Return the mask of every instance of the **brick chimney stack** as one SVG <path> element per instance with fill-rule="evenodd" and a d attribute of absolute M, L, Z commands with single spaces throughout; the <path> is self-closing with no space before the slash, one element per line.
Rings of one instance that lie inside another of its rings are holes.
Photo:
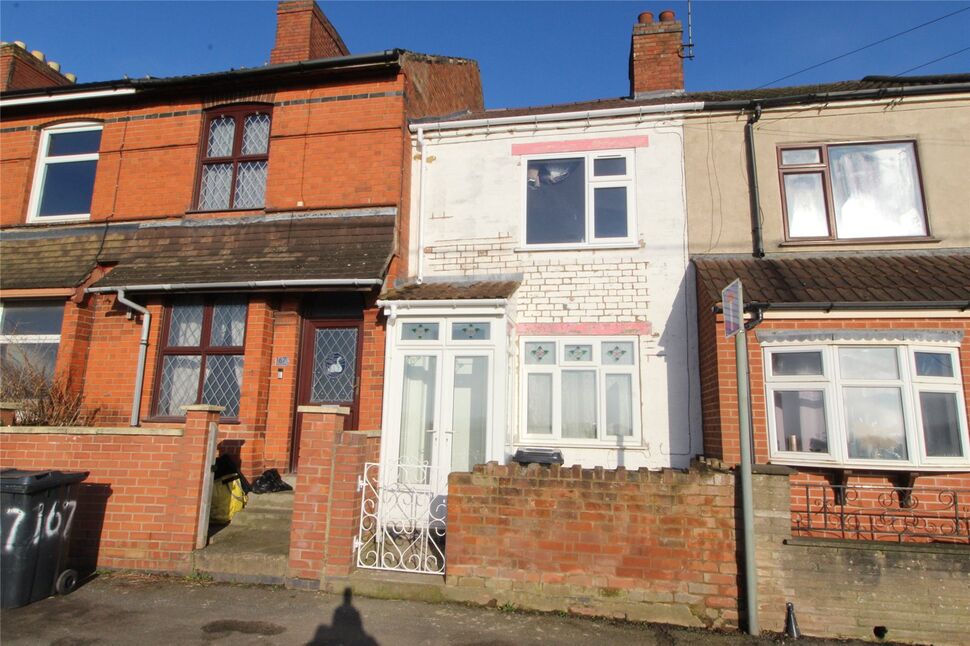
<path fill-rule="evenodd" d="M 47 60 L 43 52 L 37 50 L 29 52 L 23 42 L 17 41 L 12 43 L 0 42 L 0 91 L 43 88 L 75 84 L 76 79 L 75 75 L 70 73 L 61 73 L 61 67 L 59 63 Z"/>
<path fill-rule="evenodd" d="M 349 52 L 341 37 L 314 0 L 283 0 L 278 3 L 276 39 L 270 60 L 270 64 L 300 62 L 314 59 L 347 56 Z"/>
<path fill-rule="evenodd" d="M 638 23 L 634 26 L 631 45 L 629 72 L 631 96 L 635 98 L 658 95 L 683 93 L 684 87 L 683 60 L 681 54 L 682 34 L 683 30 L 680 22 L 676 20 L 673 11 L 667 10 L 661 12 L 659 22 L 655 22 L 652 12 L 641 13 L 638 17 Z"/>

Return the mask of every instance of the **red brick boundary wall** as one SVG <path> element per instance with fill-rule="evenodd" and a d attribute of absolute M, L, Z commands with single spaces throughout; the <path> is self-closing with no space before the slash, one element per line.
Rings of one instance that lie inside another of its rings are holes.
<path fill-rule="evenodd" d="M 448 519 L 446 552 L 448 597 L 479 603 L 509 603 L 523 608 L 695 626 L 731 628 L 738 626 L 734 475 L 698 464 L 689 471 L 635 471 L 508 465 L 477 465 L 472 473 L 454 473 L 449 476 Z"/>
<path fill-rule="evenodd" d="M 52 427 L 4 427 L 0 432 L 0 467 L 10 468 L 91 472 L 81 489 L 76 516 L 71 529 L 71 558 L 89 567 L 123 568 L 188 573 L 191 569 L 190 555 L 195 546 L 204 477 L 209 474 L 205 464 L 205 444 L 210 425 L 218 422 L 220 407 L 192 406 L 187 409 L 185 427 L 151 428 L 102 428 L 64 429 Z"/>
<path fill-rule="evenodd" d="M 338 406 L 301 406 L 298 411 L 303 414 L 300 449 L 300 462 L 294 496 L 287 583 L 292 586 L 320 589 L 328 578 L 346 578 L 354 569 L 353 540 L 357 533 L 360 506 L 357 482 L 372 451 L 367 432 L 343 430 L 350 409 Z"/>

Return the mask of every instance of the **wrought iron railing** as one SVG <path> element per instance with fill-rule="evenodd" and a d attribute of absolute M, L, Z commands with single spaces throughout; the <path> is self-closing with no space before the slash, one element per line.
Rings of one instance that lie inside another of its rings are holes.
<path fill-rule="evenodd" d="M 444 574 L 447 507 L 440 470 L 427 465 L 388 464 L 383 471 L 378 463 L 367 463 L 358 488 L 362 493 L 360 527 L 355 543 L 358 567 L 432 574 Z"/>
<path fill-rule="evenodd" d="M 970 544 L 970 489 L 922 487 L 903 487 L 868 485 L 792 484 L 792 533 L 796 536 L 805 536 L 865 540 L 908 542 L 938 542 Z"/>

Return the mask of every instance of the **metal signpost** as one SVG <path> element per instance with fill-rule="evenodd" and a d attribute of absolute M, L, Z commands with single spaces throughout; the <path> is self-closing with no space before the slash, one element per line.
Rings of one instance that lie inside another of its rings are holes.
<path fill-rule="evenodd" d="M 738 393 L 738 407 L 741 463 L 740 467 L 742 502 L 744 554 L 744 574 L 747 626 L 750 635 L 760 635 L 757 600 L 757 571 L 755 557 L 752 486 L 752 441 L 750 387 L 748 377 L 748 359 L 741 279 L 736 279 L 721 291 L 725 338 L 735 337 L 736 374 Z"/>

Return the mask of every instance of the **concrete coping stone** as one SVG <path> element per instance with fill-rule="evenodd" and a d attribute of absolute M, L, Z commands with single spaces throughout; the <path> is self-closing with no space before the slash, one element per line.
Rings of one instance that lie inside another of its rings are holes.
<path fill-rule="evenodd" d="M 298 413 L 309 414 L 333 414 L 346 416 L 350 415 L 350 408 L 348 407 L 335 405 L 306 405 L 304 406 L 299 406 L 297 410 Z"/>
<path fill-rule="evenodd" d="M 784 465 L 768 464 L 756 464 L 752 466 L 752 474 L 767 475 L 789 476 L 796 473 L 795 469 Z"/>
<path fill-rule="evenodd" d="M 208 412 L 223 413 L 224 407 L 222 406 L 206 404 L 195 404 L 193 405 L 188 405 L 180 407 L 182 410 L 188 412 Z"/>
<path fill-rule="evenodd" d="M 177 428 L 116 427 L 66 427 L 38 426 L 5 426 L 0 428 L 0 434 L 51 435 L 115 435 L 138 436 L 183 436 L 183 428 Z"/>
<path fill-rule="evenodd" d="M 795 547 L 809 547 L 894 552 L 930 554 L 929 553 L 966 556 L 970 555 L 966 544 L 948 543 L 902 543 L 883 541 L 803 537 L 794 537 L 783 540 L 784 545 Z"/>
<path fill-rule="evenodd" d="M 12 410 L 17 411 L 22 407 L 22 402 L 16 402 L 6 401 L 4 402 L 0 402 L 0 410 Z"/>

